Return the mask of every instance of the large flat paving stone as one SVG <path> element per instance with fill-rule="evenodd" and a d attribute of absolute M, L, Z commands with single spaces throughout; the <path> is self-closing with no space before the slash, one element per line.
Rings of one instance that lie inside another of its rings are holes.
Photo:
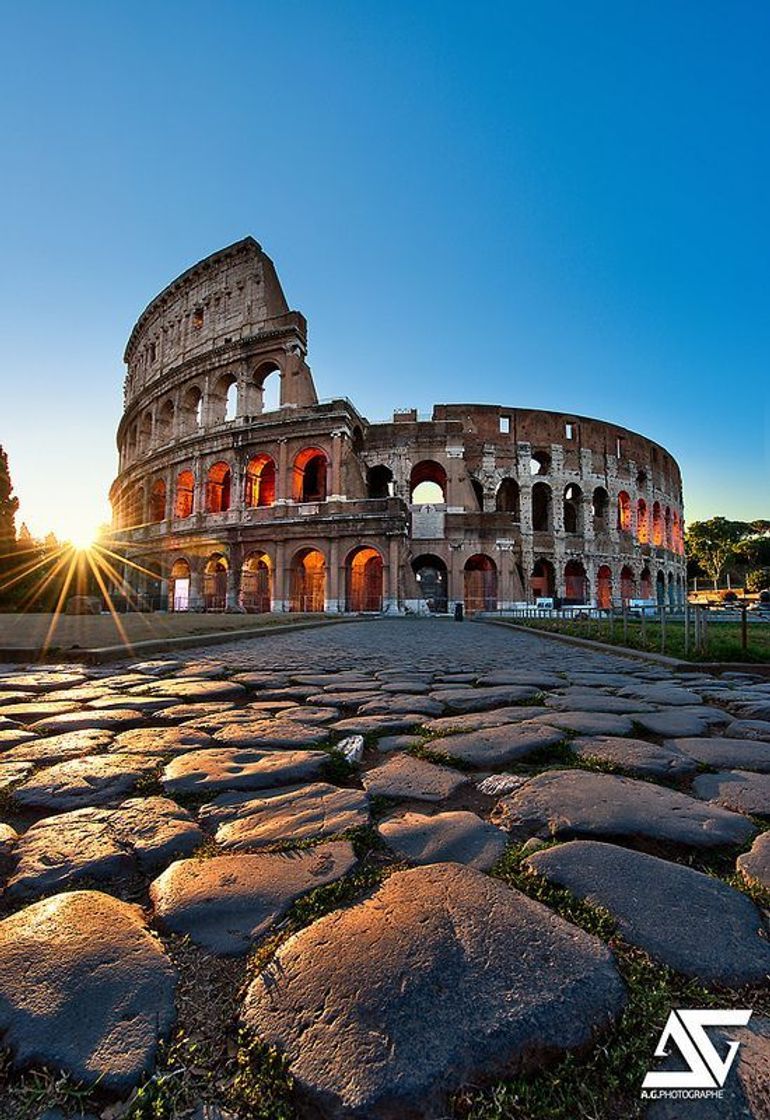
<path fill-rule="evenodd" d="M 611 844 L 588 841 L 574 841 L 530 855 L 525 862 L 531 869 L 593 905 L 605 908 L 617 922 L 619 931 L 626 940 L 673 969 L 702 981 L 734 987 L 765 981 L 770 973 L 770 943 L 766 926 L 755 904 L 746 896 L 716 878 L 669 861 Z"/>
<path fill-rule="evenodd" d="M 55 811 L 110 804 L 130 794 L 142 777 L 152 774 L 157 766 L 157 758 L 138 755 L 89 755 L 51 766 L 37 772 L 12 791 L 15 804 L 26 808 L 47 809 Z"/>
<path fill-rule="evenodd" d="M 216 702 L 243 698 L 247 695 L 245 687 L 237 681 L 205 680 L 178 680 L 163 679 L 151 681 L 128 689 L 128 695 L 154 696 L 187 702 Z"/>
<path fill-rule="evenodd" d="M 603 713 L 610 715 L 625 715 L 642 711 L 653 711 L 652 707 L 639 702 L 607 694 L 599 690 L 569 689 L 563 694 L 554 694 L 547 697 L 545 701 L 547 707 L 557 710 L 598 714 Z"/>
<path fill-rule="evenodd" d="M 755 840 L 749 852 L 740 854 L 737 859 L 736 865 L 738 871 L 749 884 L 759 886 L 770 892 L 770 832 L 762 832 Z"/>
<path fill-rule="evenodd" d="M 232 747 L 221 747 L 188 752 L 173 759 L 165 768 L 162 775 L 162 786 L 167 793 L 207 795 L 227 790 L 255 790 L 288 785 L 317 778 L 328 763 L 329 756 L 325 752 L 281 750 L 262 751 Z"/>
<path fill-rule="evenodd" d="M 521 685 L 534 687 L 540 691 L 563 688 L 565 684 L 564 679 L 556 674 L 544 670 L 540 671 L 531 669 L 500 669 L 482 675 L 477 678 L 476 683 L 481 686 Z"/>
<path fill-rule="evenodd" d="M 688 712 L 675 709 L 670 709 L 651 713 L 638 711 L 633 717 L 635 723 L 651 734 L 664 739 L 682 736 L 696 736 L 705 734 L 708 729 L 708 723 L 705 718 Z"/>
<path fill-rule="evenodd" d="M 151 885 L 150 892 L 158 925 L 166 931 L 190 937 L 192 941 L 217 954 L 231 956 L 247 953 L 255 940 L 267 931 L 301 895 L 342 877 L 355 865 L 353 847 L 348 841 L 336 841 L 298 852 L 224 855 L 202 860 L 184 860 L 175 862 Z"/>
<path fill-rule="evenodd" d="M 639 739 L 598 735 L 573 739 L 569 745 L 574 754 L 585 761 L 597 760 L 623 770 L 634 776 L 678 779 L 694 773 L 698 762 L 683 753 Z"/>
<path fill-rule="evenodd" d="M 733 768 L 757 771 L 766 773 L 770 772 L 770 743 L 766 743 L 744 739 L 734 739 L 714 737 L 684 737 L 665 741 L 664 745 L 669 748 L 678 750 L 702 763 L 717 768 Z"/>
<path fill-rule="evenodd" d="M 452 862 L 463 864 L 487 871 L 502 854 L 507 844 L 507 837 L 502 831 L 471 812 L 454 811 L 439 813 L 431 816 L 417 813 L 409 813 L 383 821 L 379 827 L 380 834 L 391 849 L 402 858 L 419 865 Z"/>
<path fill-rule="evenodd" d="M 58 895 L 28 907 L 0 922 L 0 1031 L 16 1065 L 42 1064 L 91 1085 L 98 1080 L 100 1089 L 120 1094 L 127 1093 L 153 1066 L 159 1041 L 167 1035 L 173 1022 L 176 972 L 154 936 L 148 932 L 140 909 L 93 890 Z"/>
<path fill-rule="evenodd" d="M 693 792 L 700 798 L 736 812 L 770 819 L 770 774 L 736 770 L 698 775 L 693 782 Z"/>
<path fill-rule="evenodd" d="M 70 701 L 47 701 L 43 700 L 35 701 L 31 700 L 14 703 L 7 703 L 2 706 L 2 712 L 3 716 L 26 726 L 47 718 L 51 718 L 65 714 L 78 712 L 81 706 L 78 702 Z"/>
<path fill-rule="evenodd" d="M 770 1019 L 753 1015 L 746 1027 L 709 1028 L 708 1034 L 719 1056 L 727 1055 L 733 1042 L 740 1044 L 720 1097 L 693 1100 L 661 1099 L 654 1102 L 644 1114 L 644 1120 L 766 1120 L 770 1115 Z M 657 1071 L 686 1072 L 686 1065 L 677 1047 L 672 1045 L 666 1058 L 661 1061 L 656 1060 L 651 1068 Z"/>
<path fill-rule="evenodd" d="M 433 802 L 444 800 L 468 783 L 468 776 L 448 767 L 438 765 L 407 754 L 398 753 L 390 756 L 385 763 L 362 774 L 362 781 L 369 794 L 402 800 L 411 799 Z"/>
<path fill-rule="evenodd" d="M 364 735 L 408 732 L 422 725 L 425 717 L 419 713 L 390 715 L 386 714 L 374 715 L 359 715 L 342 719 L 331 725 L 334 731 L 342 732 L 346 735 L 359 734 Z"/>
<path fill-rule="evenodd" d="M 408 695 L 385 696 L 369 701 L 358 710 L 360 716 L 377 715 L 389 715 L 418 714 L 433 718 L 440 716 L 444 710 L 444 705 L 438 701 L 427 696 Z"/>
<path fill-rule="evenodd" d="M 493 811 L 492 820 L 510 832 L 515 839 L 559 837 L 563 839 L 605 837 L 632 842 L 666 841 L 699 849 L 708 849 L 745 843 L 756 831 L 754 825 L 744 817 L 652 783 L 614 775 L 577 770 L 542 772 L 499 802 Z"/>
<path fill-rule="evenodd" d="M 141 725 L 147 720 L 147 714 L 127 706 L 124 708 L 101 712 L 87 709 L 47 717 L 34 722 L 29 726 L 39 735 L 55 735 L 82 730 L 106 730 L 116 732 Z"/>
<path fill-rule="evenodd" d="M 770 743 L 770 720 L 733 720 L 725 729 L 725 736 L 729 738 L 739 738 Z"/>
<path fill-rule="evenodd" d="M 15 866 L 7 886 L 7 895 L 12 898 L 23 898 L 56 891 L 83 881 L 118 881 L 138 872 L 155 873 L 173 859 L 189 855 L 204 841 L 204 835 L 188 812 L 164 797 L 130 799 L 115 809 L 80 809 L 46 818 L 32 825 L 19 839 L 14 852 Z"/>
<path fill-rule="evenodd" d="M 633 721 L 626 715 L 603 712 L 577 711 L 565 710 L 567 711 L 553 711 L 538 717 L 536 722 L 582 735 L 601 735 L 618 736 L 631 735 L 633 730 Z"/>
<path fill-rule="evenodd" d="M 471 688 L 448 688 L 435 690 L 429 694 L 430 698 L 459 713 L 467 713 L 532 701 L 539 696 L 540 690 L 532 686 L 520 685 Z"/>
<path fill-rule="evenodd" d="M 58 689 L 69 688 L 85 684 L 88 678 L 84 673 L 73 671 L 58 671 L 51 669 L 38 672 L 22 672 L 3 675 L 0 681 L 4 687 L 9 687 L 32 693 L 45 693 Z"/>
<path fill-rule="evenodd" d="M 656 684 L 651 683 L 647 684 L 640 683 L 625 686 L 619 690 L 619 695 L 625 697 L 636 697 L 646 702 L 665 707 L 676 706 L 698 705 L 702 703 L 702 697 L 695 691 L 673 684 L 660 683 Z"/>
<path fill-rule="evenodd" d="M 110 750 L 124 754 L 156 755 L 160 756 L 196 750 L 214 745 L 214 741 L 208 733 L 190 728 L 174 726 L 175 727 L 156 727 L 135 729 L 122 732 L 116 736 Z"/>
<path fill-rule="evenodd" d="M 2 761 L 27 761 L 39 766 L 49 765 L 92 754 L 106 749 L 113 741 L 114 736 L 112 731 L 96 729 L 91 729 L 44 737 L 34 736 L 29 740 L 2 754 Z"/>
<path fill-rule="evenodd" d="M 314 783 L 307 785 L 267 791 L 260 793 L 224 794 L 200 812 L 203 823 L 218 825 L 215 840 L 225 850 L 242 850 L 283 842 L 316 839 L 340 834 L 350 829 L 366 825 L 369 820 L 368 795 L 360 789 L 339 788 L 327 783 Z"/>
<path fill-rule="evenodd" d="M 302 749 L 311 748 L 328 741 L 330 736 L 329 729 L 322 726 L 304 726 L 299 723 L 288 720 L 255 719 L 229 723 L 215 732 L 214 738 L 217 743 L 226 746 L 239 746 L 260 749 L 287 748 Z"/>
<path fill-rule="evenodd" d="M 522 759 L 535 752 L 562 742 L 564 736 L 562 731 L 529 721 L 519 724 L 505 725 L 434 739 L 428 743 L 429 749 L 442 753 L 474 766 L 487 768 L 501 766 L 518 759 Z"/>
<path fill-rule="evenodd" d="M 475 713 L 459 714 L 424 720 L 422 725 L 426 731 L 438 734 L 451 734 L 466 731 L 475 731 L 482 728 L 522 722 L 547 714 L 549 710 L 541 705 L 509 705 L 501 708 Z"/>
<path fill-rule="evenodd" d="M 542 905 L 473 868 L 444 863 L 393 874 L 374 895 L 352 907 L 325 916 L 287 941 L 247 991 L 244 1022 L 266 1042 L 287 1053 L 291 1072 L 303 1101 L 329 1120 L 400 1120 L 445 1116 L 447 1095 L 465 1084 L 478 1085 L 536 1066 L 592 1041 L 593 1033 L 607 1028 L 625 1005 L 625 991 L 610 952 L 598 939 L 565 922 Z"/>

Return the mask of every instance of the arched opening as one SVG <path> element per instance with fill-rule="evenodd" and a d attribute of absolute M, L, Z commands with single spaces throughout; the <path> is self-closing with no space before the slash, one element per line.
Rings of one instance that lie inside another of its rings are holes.
<path fill-rule="evenodd" d="M 530 474 L 533 476 L 543 476 L 549 473 L 551 465 L 551 458 L 550 454 L 542 450 L 537 450 L 532 452 L 530 460 Z"/>
<path fill-rule="evenodd" d="M 677 604 L 677 600 L 676 577 L 671 571 L 668 576 L 668 602 L 670 607 L 675 607 Z"/>
<path fill-rule="evenodd" d="M 143 524 L 145 520 L 144 513 L 144 490 L 141 485 L 137 485 L 130 489 L 126 497 L 125 506 L 125 528 L 135 528 Z"/>
<path fill-rule="evenodd" d="M 645 544 L 649 542 L 648 513 L 646 499 L 640 498 L 637 504 L 637 537 L 640 544 Z"/>
<path fill-rule="evenodd" d="M 530 579 L 530 587 L 533 598 L 552 598 L 555 594 L 555 572 L 553 564 L 548 560 L 541 558 L 535 562 Z"/>
<path fill-rule="evenodd" d="M 622 490 L 618 496 L 618 513 L 617 526 L 620 531 L 627 532 L 631 531 L 631 501 L 628 493 Z"/>
<path fill-rule="evenodd" d="M 552 532 L 552 497 L 550 485 L 538 481 L 532 486 L 532 524 L 534 532 Z"/>
<path fill-rule="evenodd" d="M 234 374 L 226 373 L 219 378 L 210 392 L 208 402 L 208 419 L 210 424 L 217 425 L 233 419 L 237 414 L 238 393 L 237 388 L 237 380 Z"/>
<path fill-rule="evenodd" d="M 326 572 L 324 555 L 318 550 L 307 547 L 296 554 L 291 564 L 291 587 L 290 608 L 291 612 L 312 613 L 322 613 L 325 608 L 325 594 Z"/>
<path fill-rule="evenodd" d="M 210 513 L 219 513 L 229 511 L 231 502 L 231 484 L 232 478 L 230 466 L 225 462 L 221 461 L 212 465 L 208 472 L 206 487 L 206 510 Z"/>
<path fill-rule="evenodd" d="M 663 571 L 659 571 L 656 578 L 656 593 L 657 603 L 661 606 L 665 604 L 666 596 L 665 576 Z"/>
<path fill-rule="evenodd" d="M 520 493 L 519 486 L 516 480 L 509 477 L 502 479 L 496 494 L 496 511 L 511 514 L 514 522 L 520 521 Z"/>
<path fill-rule="evenodd" d="M 604 487 L 596 487 L 593 492 L 592 499 L 592 509 L 595 532 L 599 533 L 607 531 L 607 517 L 609 506 L 609 497 L 607 491 Z"/>
<path fill-rule="evenodd" d="M 169 610 L 174 611 L 187 611 L 189 607 L 191 572 L 189 564 L 183 557 L 175 561 L 171 569 L 169 584 Z"/>
<path fill-rule="evenodd" d="M 663 546 L 663 519 L 661 507 L 659 502 L 655 501 L 653 505 L 653 517 L 652 534 L 653 544 L 656 546 Z"/>
<path fill-rule="evenodd" d="M 317 502 L 326 500 L 327 474 L 327 460 L 325 454 L 317 448 L 307 448 L 300 452 L 295 459 L 293 470 L 293 500 L 297 502 Z"/>
<path fill-rule="evenodd" d="M 681 523 L 678 513 L 674 511 L 672 519 L 672 547 L 675 552 L 680 553 L 682 552 L 682 542 Z"/>
<path fill-rule="evenodd" d="M 254 374 L 253 381 L 257 391 L 255 412 L 259 414 L 274 411 L 280 409 L 281 383 L 281 374 L 279 366 L 274 362 L 266 362 L 261 365 Z"/>
<path fill-rule="evenodd" d="M 157 523 L 163 521 L 166 516 L 166 484 L 164 480 L 158 479 L 153 483 L 150 493 L 150 500 L 149 519 L 151 523 Z"/>
<path fill-rule="evenodd" d="M 139 429 L 139 448 L 140 452 L 146 451 L 150 448 L 152 440 L 152 415 L 149 411 L 144 413 L 141 419 Z"/>
<path fill-rule="evenodd" d="M 180 406 L 180 431 L 184 434 L 192 432 L 200 428 L 202 424 L 202 406 L 203 400 L 201 390 L 195 385 L 186 390 Z"/>
<path fill-rule="evenodd" d="M 643 469 L 641 469 L 637 472 L 636 481 L 637 488 L 642 489 L 647 485 L 648 479 L 647 472 Z"/>
<path fill-rule="evenodd" d="M 469 558 L 465 565 L 464 574 L 464 598 L 465 610 L 469 613 L 481 611 L 495 611 L 497 607 L 497 591 L 498 575 L 495 563 L 491 557 L 482 554 L 478 554 Z"/>
<path fill-rule="evenodd" d="M 413 467 L 410 477 L 410 502 L 415 505 L 444 504 L 446 500 L 447 475 L 443 466 L 434 460 L 423 460 Z"/>
<path fill-rule="evenodd" d="M 650 569 L 646 567 L 644 567 L 640 575 L 640 598 L 643 600 L 650 600 L 652 597 L 652 579 Z"/>
<path fill-rule="evenodd" d="M 383 562 L 380 553 L 372 547 L 361 546 L 349 554 L 345 565 L 346 577 L 346 610 L 353 613 L 364 612 L 378 612 L 382 610 L 383 590 Z"/>
<path fill-rule="evenodd" d="M 261 551 L 256 551 L 248 554 L 245 558 L 242 566 L 241 579 L 241 605 L 247 613 L 265 613 L 271 610 L 271 572 L 269 556 Z"/>
<path fill-rule="evenodd" d="M 174 405 L 172 400 L 167 399 L 162 405 L 158 411 L 156 422 L 156 427 L 159 444 L 164 444 L 168 442 L 173 438 L 174 432 Z"/>
<path fill-rule="evenodd" d="M 244 493 L 244 503 L 247 508 L 264 507 L 273 505 L 275 501 L 276 473 L 274 460 L 268 454 L 262 453 L 250 459 L 245 470 Z"/>
<path fill-rule="evenodd" d="M 419 595 L 432 613 L 446 613 L 448 606 L 448 579 L 446 565 L 442 559 L 432 554 L 425 554 L 414 559 L 411 564 L 419 590 Z"/>
<path fill-rule="evenodd" d="M 203 586 L 203 597 L 205 610 L 210 611 L 224 610 L 226 606 L 227 590 L 227 576 L 228 572 L 227 561 L 221 553 L 214 553 L 209 558 L 204 569 Z"/>
<path fill-rule="evenodd" d="M 393 496 L 393 474 L 390 468 L 381 464 L 369 468 L 367 472 L 367 494 L 369 499 L 384 499 Z"/>
<path fill-rule="evenodd" d="M 633 570 L 626 565 L 622 567 L 620 575 L 620 593 L 623 604 L 627 605 L 629 601 L 635 597 L 635 580 Z"/>
<path fill-rule="evenodd" d="M 669 507 L 666 507 L 664 515 L 664 543 L 667 548 L 672 549 L 672 526 L 671 511 Z"/>
<path fill-rule="evenodd" d="M 483 512 L 484 504 L 484 496 L 483 485 L 478 479 L 471 477 L 470 480 L 476 501 L 478 510 Z"/>
<path fill-rule="evenodd" d="M 597 569 L 596 598 L 597 606 L 601 609 L 606 610 L 612 608 L 612 573 L 610 567 L 606 565 L 602 565 Z"/>
<path fill-rule="evenodd" d="M 588 596 L 588 582 L 585 568 L 581 561 L 571 560 L 566 563 L 564 575 L 565 579 L 565 594 L 564 599 L 566 604 L 583 604 L 587 602 Z"/>
<path fill-rule="evenodd" d="M 193 473 L 189 470 L 185 470 L 180 473 L 177 479 L 176 489 L 175 510 L 175 516 L 178 518 L 185 518 L 191 516 L 194 511 L 194 497 L 195 483 Z"/>
<path fill-rule="evenodd" d="M 564 494 L 563 515 L 565 532 L 573 534 L 582 532 L 582 491 L 576 484 L 569 484 L 566 488 Z"/>

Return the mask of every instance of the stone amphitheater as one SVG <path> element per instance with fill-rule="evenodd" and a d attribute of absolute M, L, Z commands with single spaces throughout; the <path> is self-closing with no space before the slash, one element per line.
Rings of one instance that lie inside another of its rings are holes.
<path fill-rule="evenodd" d="M 126 348 L 125 409 L 118 429 L 119 473 L 111 489 L 115 534 L 127 559 L 126 582 L 140 602 L 162 609 L 328 612 L 445 612 L 461 601 L 469 612 L 502 610 L 543 597 L 607 608 L 636 598 L 678 605 L 685 593 L 682 484 L 678 464 L 663 447 L 618 425 L 567 413 L 478 404 L 437 404 L 427 420 L 411 409 L 397 411 L 388 423 L 371 423 L 345 398 L 319 401 L 307 360 L 307 325 L 302 313 L 290 310 L 271 260 L 249 236 L 195 264 L 152 300 L 135 325 Z"/>

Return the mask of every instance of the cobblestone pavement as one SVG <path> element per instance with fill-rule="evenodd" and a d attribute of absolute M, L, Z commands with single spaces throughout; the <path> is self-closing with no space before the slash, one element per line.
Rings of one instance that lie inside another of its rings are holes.
<path fill-rule="evenodd" d="M 655 1064 L 653 1050 L 672 1001 L 701 999 L 755 1010 L 717 1113 L 699 1103 L 679 1117 L 768 1116 L 770 944 L 766 909 L 770 895 L 770 683 L 739 670 L 718 678 L 586 650 L 497 627 L 432 619 L 363 622 L 270 637 L 106 667 L 0 667 L 0 1004 L 0 1117 L 78 1116 L 236 1120 L 301 1116 L 395 1120 L 424 1117 L 518 1118 L 643 1115 L 636 1073 Z M 644 1038 L 636 1069 L 623 1048 Z M 648 1117 L 674 1116 L 658 1101 Z M 583 1064 L 559 1066 L 573 1050 Z"/>

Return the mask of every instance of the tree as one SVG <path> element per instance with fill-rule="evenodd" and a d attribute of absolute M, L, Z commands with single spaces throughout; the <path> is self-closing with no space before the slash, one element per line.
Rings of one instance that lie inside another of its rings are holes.
<path fill-rule="evenodd" d="M 749 523 L 729 520 L 723 517 L 716 517 L 707 521 L 690 523 L 686 535 L 686 545 L 689 556 L 699 564 L 713 581 L 715 591 L 718 587 L 719 579 L 731 560 L 737 559 L 741 553 L 741 547 L 746 536 L 753 531 Z"/>

